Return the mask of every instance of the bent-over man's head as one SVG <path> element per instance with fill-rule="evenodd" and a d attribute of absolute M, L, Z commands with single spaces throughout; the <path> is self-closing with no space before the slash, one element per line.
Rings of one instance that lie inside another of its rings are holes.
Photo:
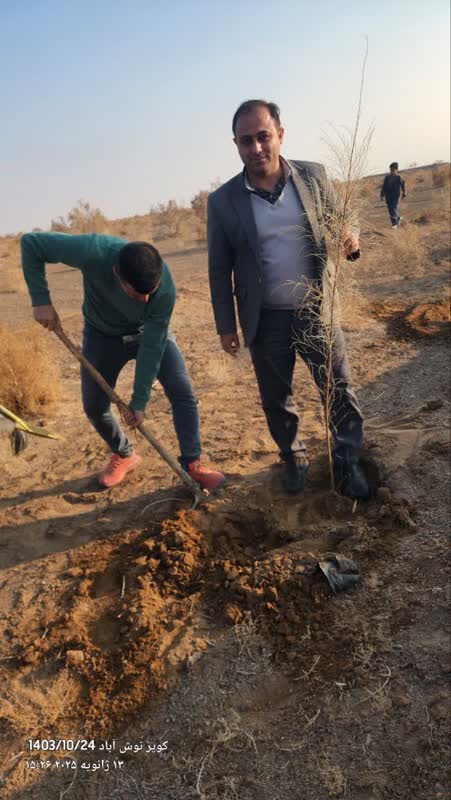
<path fill-rule="evenodd" d="M 126 244 L 119 252 L 117 265 L 114 269 L 115 274 L 119 281 L 123 290 L 133 299 L 146 303 L 150 295 L 157 291 L 162 278 L 162 259 L 157 249 L 149 243 L 137 241 Z"/>
<path fill-rule="evenodd" d="M 280 171 L 280 148 L 283 141 L 284 130 L 280 123 L 280 111 L 277 104 L 258 99 L 244 101 L 235 112 L 232 123 L 233 136 L 240 156 L 245 166 L 249 179 L 260 179 L 274 175 Z"/>

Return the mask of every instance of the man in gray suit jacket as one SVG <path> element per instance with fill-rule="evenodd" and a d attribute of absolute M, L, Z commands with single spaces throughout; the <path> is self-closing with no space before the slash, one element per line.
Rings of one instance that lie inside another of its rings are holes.
<path fill-rule="evenodd" d="M 208 196 L 209 277 L 214 315 L 223 350 L 235 356 L 240 346 L 236 322 L 234 296 L 245 343 L 249 347 L 270 432 L 285 463 L 284 484 L 288 492 L 302 492 L 308 465 L 305 446 L 298 435 L 298 413 L 293 399 L 292 378 L 297 351 L 307 364 L 324 401 L 326 355 L 324 347 L 318 344 L 324 337 L 319 310 L 325 268 L 327 264 L 326 226 L 333 204 L 333 192 L 322 165 L 310 162 L 285 160 L 279 155 L 284 133 L 277 105 L 261 100 L 243 102 L 235 113 L 232 125 L 235 143 L 244 165 L 243 171 Z M 333 384 L 330 419 L 334 443 L 335 483 L 342 493 L 362 500 L 368 497 L 368 484 L 359 460 L 363 431 L 362 417 L 356 397 L 351 387 L 342 330 L 337 325 L 333 351 Z M 342 244 L 345 255 L 352 260 L 359 256 L 359 240 L 349 233 Z M 316 287 L 316 303 L 311 301 L 312 287 Z"/>

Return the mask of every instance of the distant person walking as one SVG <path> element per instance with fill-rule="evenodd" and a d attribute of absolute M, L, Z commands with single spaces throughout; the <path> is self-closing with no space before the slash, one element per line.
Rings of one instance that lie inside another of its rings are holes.
<path fill-rule="evenodd" d="M 389 165 L 390 173 L 385 176 L 381 189 L 380 200 L 385 199 L 389 213 L 390 218 L 393 228 L 399 228 L 402 218 L 399 213 L 399 201 L 402 193 L 402 198 L 406 198 L 406 192 L 405 181 L 398 172 L 398 163 L 394 162 Z"/>
<path fill-rule="evenodd" d="M 21 239 L 22 265 L 32 302 L 34 319 L 50 331 L 59 326 L 59 318 L 51 301 L 45 267 L 46 263 L 62 263 L 80 270 L 83 275 L 84 292 L 83 313 L 84 318 L 83 353 L 113 389 L 122 369 L 129 360 L 136 360 L 133 394 L 124 420 L 131 429 L 142 423 L 154 379 L 159 380 L 172 407 L 174 425 L 181 451 L 180 464 L 205 489 L 215 489 L 225 481 L 222 473 L 206 468 L 200 461 L 201 448 L 199 426 L 198 406 L 181 352 L 168 328 L 175 301 L 175 287 L 169 268 L 155 248 L 147 242 L 127 242 L 117 237 L 93 234 L 77 235 L 38 232 L 24 234 Z M 100 485 L 109 488 L 121 482 L 129 471 L 137 467 L 141 461 L 112 411 L 110 400 L 86 370 L 81 368 L 81 382 L 83 406 L 88 419 L 112 451 L 111 459 L 98 478 Z"/>

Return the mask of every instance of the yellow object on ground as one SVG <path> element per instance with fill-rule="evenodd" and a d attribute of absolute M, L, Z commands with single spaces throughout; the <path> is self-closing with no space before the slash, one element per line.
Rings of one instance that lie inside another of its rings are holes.
<path fill-rule="evenodd" d="M 27 423 L 5 407 L 0 404 L 0 413 L 14 422 L 17 429 L 35 435 L 53 439 L 61 439 L 61 436 L 53 433 L 42 427 L 33 425 L 29 423 Z"/>

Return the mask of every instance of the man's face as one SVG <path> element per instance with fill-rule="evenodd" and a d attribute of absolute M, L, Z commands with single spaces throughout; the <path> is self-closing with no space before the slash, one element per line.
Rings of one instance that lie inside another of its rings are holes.
<path fill-rule="evenodd" d="M 394 167 L 390 167 L 390 172 L 393 176 L 394 175 L 397 173 L 397 169 Z"/>
<path fill-rule="evenodd" d="M 240 115 L 237 122 L 234 141 L 250 179 L 267 177 L 276 174 L 279 170 L 280 163 L 279 159 L 281 146 L 283 139 L 284 131 L 282 127 L 278 128 L 266 107 L 260 105 L 248 113 Z"/>

